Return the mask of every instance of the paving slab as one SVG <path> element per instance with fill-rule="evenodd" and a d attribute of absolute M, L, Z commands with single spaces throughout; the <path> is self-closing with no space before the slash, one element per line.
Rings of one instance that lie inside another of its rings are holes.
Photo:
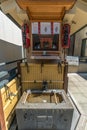
<path fill-rule="evenodd" d="M 68 91 L 70 95 L 70 96 L 72 99 L 74 103 L 78 109 L 81 115 L 77 125 L 76 130 L 87 130 L 87 73 L 79 73 L 81 74 L 73 73 L 69 73 L 68 75 L 69 79 L 68 77 L 69 81 L 68 86 Z"/>

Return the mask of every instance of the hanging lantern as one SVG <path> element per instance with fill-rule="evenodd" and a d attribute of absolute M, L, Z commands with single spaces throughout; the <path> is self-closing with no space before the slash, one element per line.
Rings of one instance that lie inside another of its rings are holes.
<path fill-rule="evenodd" d="M 64 24 L 62 30 L 62 47 L 65 48 L 69 48 L 70 46 L 70 25 L 68 24 Z"/>
<path fill-rule="evenodd" d="M 23 23 L 22 30 L 22 35 L 23 43 L 23 47 L 27 49 L 28 48 L 30 47 L 30 39 L 29 35 L 30 31 L 29 33 L 29 27 L 27 23 L 25 23 L 24 25 Z"/>

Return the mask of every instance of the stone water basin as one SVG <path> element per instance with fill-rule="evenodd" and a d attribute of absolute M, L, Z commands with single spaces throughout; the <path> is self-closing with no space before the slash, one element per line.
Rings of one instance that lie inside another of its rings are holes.
<path fill-rule="evenodd" d="M 29 90 L 26 92 L 24 92 L 16 107 L 16 115 L 18 127 L 18 130 L 70 130 L 72 121 L 73 112 L 73 108 L 70 101 L 69 100 L 64 90 L 56 90 L 52 89 L 54 90 L 47 90 L 43 91 L 39 90 Z"/>

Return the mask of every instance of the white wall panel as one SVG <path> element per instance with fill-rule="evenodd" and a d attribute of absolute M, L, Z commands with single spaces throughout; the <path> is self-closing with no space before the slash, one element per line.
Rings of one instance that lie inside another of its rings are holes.
<path fill-rule="evenodd" d="M 12 43 L 16 45 L 22 46 L 22 42 L 21 29 L 20 29 L 7 17 L 0 11 L 0 39 L 6 41 L 10 43 Z"/>

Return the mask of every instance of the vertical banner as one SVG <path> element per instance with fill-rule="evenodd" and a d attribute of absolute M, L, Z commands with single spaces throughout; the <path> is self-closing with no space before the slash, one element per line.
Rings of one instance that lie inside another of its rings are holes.
<path fill-rule="evenodd" d="M 40 33 L 43 34 L 51 34 L 51 23 L 49 22 L 41 22 L 40 26 L 41 24 Z"/>
<path fill-rule="evenodd" d="M 56 22 L 33 22 L 32 25 L 32 34 L 54 34 L 52 35 L 56 34 L 60 34 L 60 23 Z"/>
<path fill-rule="evenodd" d="M 22 33 L 23 45 L 24 48 L 29 48 L 30 46 L 30 39 L 29 35 L 30 31 L 29 33 L 29 27 L 27 23 L 24 23 L 22 27 Z"/>
<path fill-rule="evenodd" d="M 53 34 L 60 34 L 60 23 L 54 22 L 53 25 Z"/>
<path fill-rule="evenodd" d="M 70 44 L 70 25 L 68 24 L 64 24 L 62 28 L 62 47 L 65 48 L 69 48 Z"/>
<path fill-rule="evenodd" d="M 38 30 L 38 22 L 33 22 L 32 25 L 32 34 L 38 34 L 39 33 Z"/>

